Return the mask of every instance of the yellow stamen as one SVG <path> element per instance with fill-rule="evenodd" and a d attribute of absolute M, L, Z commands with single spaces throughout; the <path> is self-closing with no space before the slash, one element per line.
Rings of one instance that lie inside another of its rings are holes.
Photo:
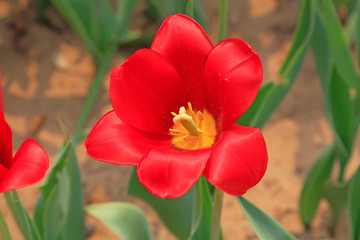
<path fill-rule="evenodd" d="M 191 104 L 192 103 L 188 103 L 186 108 L 181 106 L 178 113 L 179 114 L 172 112 L 174 125 L 169 130 L 170 135 L 172 135 L 172 142 L 173 146 L 185 150 L 192 150 L 206 148 L 211 146 L 215 143 L 217 136 L 216 128 L 216 124 L 215 120 L 211 114 L 205 109 L 202 111 L 194 110 Z"/>
<path fill-rule="evenodd" d="M 174 124 L 181 123 L 184 128 L 188 131 L 190 135 L 194 136 L 198 136 L 199 134 L 198 129 L 196 125 L 191 116 L 186 113 L 186 111 L 185 107 L 181 107 L 178 115 L 174 116 L 173 120 Z"/>

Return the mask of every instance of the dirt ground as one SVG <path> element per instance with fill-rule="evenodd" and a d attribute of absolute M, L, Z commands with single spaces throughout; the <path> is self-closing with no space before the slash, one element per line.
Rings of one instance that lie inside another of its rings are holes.
<path fill-rule="evenodd" d="M 29 1 L 0 0 L 0 63 L 3 79 L 6 118 L 13 131 L 14 150 L 28 137 L 33 137 L 42 145 L 53 162 L 56 151 L 62 143 L 62 132 L 57 122 L 58 117 L 72 131 L 95 72 L 91 57 L 81 41 L 57 12 L 53 8 L 48 10 L 55 28 L 50 28 L 37 21 L 36 4 L 33 0 L 15 19 L 17 2 L 25 4 Z M 328 222 L 331 216 L 326 203 L 322 203 L 311 231 L 305 231 L 299 219 L 297 207 L 303 179 L 317 156 L 332 140 L 332 135 L 325 118 L 322 95 L 312 56 L 308 54 L 300 75 L 288 95 L 263 129 L 269 153 L 269 165 L 264 178 L 257 186 L 246 193 L 245 197 L 272 216 L 299 239 L 346 239 L 348 230 L 346 215 L 336 231 L 335 236 L 330 236 L 327 230 Z M 277 73 L 289 49 L 293 32 L 295 28 L 298 11 L 297 1 L 275 0 L 230 0 L 229 4 L 228 37 L 240 38 L 249 43 L 262 59 L 264 70 L 264 81 L 279 80 Z M 86 156 L 84 147 L 81 143 L 77 150 L 81 168 L 86 204 L 108 201 L 129 201 L 139 205 L 145 211 L 150 222 L 154 239 L 176 239 L 163 226 L 156 214 L 142 202 L 126 195 L 126 187 L 131 167 L 116 166 L 95 161 Z M 235 198 L 226 194 L 223 207 L 222 225 L 225 240 L 257 238 Z M 108 95 L 109 79 L 108 74 L 104 80 L 103 86 L 92 112 L 88 126 L 92 127 L 103 114 L 112 108 Z M 141 31 L 155 31 L 162 22 L 149 21 L 145 11 L 145 4 L 141 0 L 131 21 L 131 28 Z M 203 1 L 208 20 L 208 34 L 215 44 L 217 31 L 218 1 Z M 117 238 L 94 219 L 87 217 L 88 228 L 93 233 L 87 238 L 93 240 Z M 27 209 L 32 210 L 38 191 L 36 187 L 30 187 L 19 191 Z M 113 66 L 119 65 L 138 48 L 148 46 L 121 46 L 113 62 Z M 3 199 L 0 197 L 0 204 L 9 223 L 15 239 L 22 239 L 17 230 Z M 359 148 L 355 148 L 348 174 L 353 173 L 360 161 Z"/>

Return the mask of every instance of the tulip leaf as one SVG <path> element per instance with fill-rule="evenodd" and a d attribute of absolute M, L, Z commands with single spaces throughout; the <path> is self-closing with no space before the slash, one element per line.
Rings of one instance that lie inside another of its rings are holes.
<path fill-rule="evenodd" d="M 210 239 L 210 235 L 211 225 L 213 206 L 212 197 L 208 187 L 207 181 L 204 176 L 200 176 L 202 177 L 198 180 L 201 186 L 202 196 L 202 205 L 203 207 L 201 220 L 199 226 L 196 230 L 196 231 L 192 237 L 193 240 L 202 239 Z"/>
<path fill-rule="evenodd" d="M 311 45 L 314 58 L 316 63 L 318 73 L 325 95 L 328 88 L 332 71 L 333 64 L 333 60 L 329 48 L 329 44 L 327 39 L 326 32 L 324 24 L 324 20 L 321 16 L 318 8 L 316 8 L 315 27 L 312 38 Z"/>
<path fill-rule="evenodd" d="M 309 45 L 311 40 L 315 23 L 315 12 L 314 1 L 310 0 L 301 1 L 302 4 L 299 22 L 297 26 L 291 48 L 279 72 L 279 74 L 283 77 L 284 81 L 278 84 L 272 83 L 267 83 L 262 86 L 253 104 L 248 110 L 235 124 L 261 128 L 286 95 L 295 80 L 298 73 L 301 67 Z"/>
<path fill-rule="evenodd" d="M 300 198 L 300 205 L 299 207 L 301 220 L 305 226 L 309 226 L 310 225 L 318 207 L 319 202 L 323 196 L 323 190 L 325 185 L 328 180 L 332 169 L 336 154 L 336 149 L 335 145 L 330 145 L 319 157 L 318 159 L 312 167 L 307 176 L 304 183 Z"/>
<path fill-rule="evenodd" d="M 279 72 L 279 73 L 284 79 L 285 83 L 291 85 L 294 81 L 301 67 L 307 51 L 307 49 L 312 38 L 313 31 L 315 23 L 315 4 L 313 0 L 306 0 L 301 2 L 301 10 L 299 19 L 290 50 Z"/>
<path fill-rule="evenodd" d="M 340 75 L 337 67 L 334 67 L 330 81 L 329 92 L 326 97 L 330 108 L 331 119 L 330 124 L 333 127 L 336 141 L 341 154 L 340 159 L 348 159 L 350 155 L 352 147 L 352 142 L 356 131 L 355 118 L 355 113 L 352 107 L 352 103 L 350 94 L 349 89 L 341 75 Z"/>
<path fill-rule="evenodd" d="M 337 17 L 336 11 L 332 1 L 322 0 L 323 12 L 325 27 L 329 44 L 330 50 L 334 58 L 335 63 L 338 69 L 339 73 L 349 87 L 356 88 L 354 89 L 360 90 L 360 76 L 358 76 L 355 70 L 354 62 L 351 56 L 350 49 L 346 45 L 345 39 L 343 34 L 340 21 Z"/>
<path fill-rule="evenodd" d="M 167 16 L 180 13 L 181 14 L 185 14 L 187 9 L 188 1 L 184 0 L 178 1 L 180 0 L 146 0 L 147 5 L 150 15 L 154 18 L 158 18 L 165 19 Z M 201 0 L 193 0 L 194 16 L 191 18 L 194 18 L 205 30 L 206 28 L 206 19 L 204 11 L 202 5 Z"/>
<path fill-rule="evenodd" d="M 78 166 L 74 148 L 71 142 L 67 142 L 60 150 L 56 160 L 45 183 L 40 189 L 41 191 L 34 210 L 34 219 L 36 224 L 43 239 L 51 240 L 82 239 L 84 238 L 84 224 L 82 190 L 82 185 Z"/>
<path fill-rule="evenodd" d="M 350 225 L 351 233 L 351 240 L 360 240 L 360 190 L 360 167 L 359 167 L 354 176 L 350 187 L 349 204 Z"/>
<path fill-rule="evenodd" d="M 38 229 L 35 224 L 33 220 L 30 217 L 27 211 L 23 205 L 15 189 L 14 191 L 6 192 L 4 194 L 5 198 L 8 206 L 11 211 L 14 218 L 19 228 L 25 239 L 35 240 L 39 240 L 41 239 L 39 235 Z"/>
<path fill-rule="evenodd" d="M 358 59 L 360 63 L 360 2 L 358 1 L 356 1 L 356 10 L 354 14 L 356 20 L 355 21 L 355 25 L 354 29 L 355 33 L 355 42 L 357 47 Z"/>
<path fill-rule="evenodd" d="M 4 240 L 12 240 L 9 230 L 7 225 L 6 220 L 1 209 L 0 210 L 0 237 Z"/>
<path fill-rule="evenodd" d="M 155 210 L 166 226 L 172 233 L 180 239 L 189 239 L 194 233 L 198 226 L 202 216 L 202 204 L 201 187 L 197 182 L 187 193 L 181 197 L 173 199 L 163 199 L 153 196 L 139 181 L 136 174 L 136 168 L 134 168 L 129 181 L 128 190 L 129 194 L 143 200 Z"/>
<path fill-rule="evenodd" d="M 137 207 L 133 205 L 128 203 L 114 202 L 104 203 L 95 205 L 91 205 L 86 208 L 86 212 L 91 215 L 98 219 L 113 231 L 119 237 L 124 240 L 151 240 L 151 235 L 150 228 L 146 218 L 142 210 Z"/>
<path fill-rule="evenodd" d="M 235 124 L 248 126 L 261 128 L 265 123 L 272 113 L 274 111 L 285 96 L 289 88 L 289 87 L 282 84 L 276 84 L 276 85 L 270 82 L 261 87 L 255 100 L 251 106 L 247 111 Z"/>
<path fill-rule="evenodd" d="M 250 202 L 244 198 L 240 196 L 241 197 L 237 197 L 243 209 L 245 214 L 253 228 L 258 237 L 262 240 L 295 240 L 295 237 L 293 236 L 287 231 L 274 219 L 258 208 Z"/>
<path fill-rule="evenodd" d="M 78 34 L 84 42 L 96 59 L 99 60 L 110 46 L 115 52 L 116 48 L 111 45 L 117 45 L 121 39 L 122 35 L 126 29 L 127 24 L 137 1 L 135 0 L 126 0 L 118 1 L 118 9 L 116 13 L 114 11 L 107 1 L 101 0 L 52 0 L 52 2 L 67 20 Z"/>
<path fill-rule="evenodd" d="M 335 230 L 336 225 L 340 219 L 342 214 L 346 208 L 347 206 L 348 201 L 349 191 L 350 182 L 348 181 L 346 182 L 340 182 L 342 183 L 336 182 L 327 182 L 325 185 L 323 192 L 324 197 L 328 202 L 331 208 L 332 212 L 332 220 L 330 226 L 330 232 L 334 232 Z"/>

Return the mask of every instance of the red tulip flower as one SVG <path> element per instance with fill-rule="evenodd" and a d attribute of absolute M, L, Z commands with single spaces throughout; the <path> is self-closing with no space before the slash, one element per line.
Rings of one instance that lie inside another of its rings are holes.
<path fill-rule="evenodd" d="M 103 116 L 88 135 L 85 143 L 88 155 L 97 160 L 115 164 L 137 166 L 137 173 L 139 180 L 153 195 L 163 198 L 176 198 L 186 193 L 199 178 L 203 174 L 212 185 L 231 195 L 242 195 L 250 188 L 257 184 L 264 174 L 267 166 L 267 151 L 265 141 L 259 129 L 234 125 L 235 121 L 244 114 L 253 102 L 262 83 L 263 70 L 259 57 L 246 42 L 236 39 L 227 39 L 214 47 L 205 32 L 197 22 L 184 15 L 175 15 L 167 18 L 157 33 L 150 49 L 137 50 L 124 64 L 113 69 L 110 82 L 110 96 L 114 110 Z"/>
<path fill-rule="evenodd" d="M 32 139 L 27 139 L 20 147 L 13 158 L 12 139 L 12 130 L 6 122 L 2 106 L 4 102 L 1 89 L 1 73 L 0 76 L 0 193 L 22 188 L 33 184 L 39 181 L 44 177 L 46 172 L 49 167 L 49 160 L 47 155 L 40 145 Z"/>

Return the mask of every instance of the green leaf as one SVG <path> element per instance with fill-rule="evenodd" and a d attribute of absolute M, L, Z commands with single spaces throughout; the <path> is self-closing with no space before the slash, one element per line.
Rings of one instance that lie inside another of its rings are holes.
<path fill-rule="evenodd" d="M 353 62 L 349 48 L 347 48 L 344 36 L 342 32 L 340 20 L 337 17 L 335 9 L 332 2 L 327 0 L 322 0 L 324 21 L 327 35 L 327 39 L 329 40 L 329 47 L 336 65 L 338 69 L 339 73 L 349 87 L 352 87 L 359 90 L 360 88 L 360 78 L 357 74 L 355 70 L 354 62 Z"/>
<path fill-rule="evenodd" d="M 202 197 L 202 205 L 203 207 L 201 220 L 199 226 L 196 231 L 192 237 L 192 239 L 196 240 L 203 239 L 210 239 L 211 221 L 212 217 L 213 205 L 212 197 L 208 187 L 207 181 L 204 176 L 201 176 L 200 180 L 199 178 L 199 183 L 201 187 Z"/>
<path fill-rule="evenodd" d="M 350 155 L 352 147 L 352 143 L 354 135 L 355 125 L 354 121 L 355 117 L 354 109 L 352 109 L 352 104 L 349 89 L 344 80 L 339 73 L 338 68 L 333 68 L 332 76 L 331 76 L 329 88 L 329 93 L 324 93 L 326 94 L 325 98 L 326 104 L 330 105 L 330 112 L 331 116 L 330 123 L 334 131 L 335 136 L 337 145 L 341 155 L 341 159 L 348 159 Z"/>
<path fill-rule="evenodd" d="M 323 196 L 323 191 L 325 184 L 328 180 L 331 172 L 336 154 L 336 149 L 335 145 L 330 145 L 319 157 L 318 159 L 312 167 L 307 176 L 304 183 L 300 198 L 300 205 L 299 207 L 301 220 L 306 226 L 310 225 L 318 207 L 319 202 Z"/>
<path fill-rule="evenodd" d="M 277 107 L 285 96 L 290 87 L 291 86 L 287 86 L 280 84 L 276 85 L 271 82 L 268 82 L 261 87 L 254 102 L 244 115 L 235 123 L 241 125 L 261 128 Z"/>
<path fill-rule="evenodd" d="M 360 166 L 354 175 L 350 188 L 349 203 L 350 231 L 351 229 L 351 240 L 360 240 L 360 190 Z"/>
<path fill-rule="evenodd" d="M 153 196 L 139 181 L 136 174 L 136 168 L 134 168 L 128 186 L 128 193 L 143 200 L 151 206 L 155 210 L 166 226 L 172 233 L 180 239 L 187 239 L 193 235 L 199 224 L 202 214 L 202 203 L 201 188 L 196 183 L 183 197 L 172 199 L 163 199 Z"/>
<path fill-rule="evenodd" d="M 253 228 L 258 237 L 262 240 L 295 240 L 295 238 L 281 226 L 278 222 L 261 210 L 244 198 L 240 196 L 241 197 L 237 197 L 243 209 L 245 214 Z"/>
<path fill-rule="evenodd" d="M 154 18 L 159 18 L 164 19 L 170 15 L 177 14 L 185 14 L 187 9 L 188 1 L 184 0 L 146 0 L 147 5 L 150 15 Z M 201 0 L 193 0 L 194 8 L 194 18 L 206 31 L 206 19 L 204 11 L 202 5 Z"/>
<path fill-rule="evenodd" d="M 324 21 L 320 13 L 318 8 L 316 8 L 315 26 L 311 42 L 312 52 L 316 63 L 318 75 L 319 75 L 325 95 L 328 88 L 333 67 L 333 61 L 331 53 L 330 55 L 329 45 L 326 33 Z"/>
<path fill-rule="evenodd" d="M 137 2 L 136 0 L 119 0 L 118 8 L 116 14 L 107 1 L 101 0 L 51 0 L 56 7 L 60 11 L 82 39 L 97 61 L 99 61 L 110 46 L 115 52 L 116 48 L 111 45 L 118 46 L 121 36 L 126 29 L 126 26 L 133 11 L 134 7 Z"/>
<path fill-rule="evenodd" d="M 27 211 L 24 207 L 15 189 L 14 191 L 6 192 L 4 194 L 7 203 L 18 226 L 21 232 L 26 240 L 39 240 L 41 239 L 39 233 L 39 232 L 34 222 L 30 217 Z"/>
<path fill-rule="evenodd" d="M 324 197 L 328 202 L 331 208 L 332 212 L 332 219 L 330 227 L 330 233 L 334 233 L 336 225 L 340 219 L 342 214 L 346 208 L 347 207 L 349 192 L 350 181 L 347 182 L 340 182 L 342 183 L 337 182 L 331 183 L 333 182 L 327 182 L 324 188 L 323 193 Z"/>
<path fill-rule="evenodd" d="M 82 185 L 78 166 L 74 148 L 71 142 L 69 142 L 60 149 L 59 153 L 45 184 L 41 187 L 41 191 L 34 212 L 34 218 L 43 239 L 51 240 L 84 239 L 84 217 L 83 210 Z"/>
<path fill-rule="evenodd" d="M 301 11 L 298 24 L 295 32 L 294 37 L 291 48 L 279 72 L 279 74 L 283 77 L 286 84 L 292 84 L 298 74 L 301 67 L 307 51 L 307 49 L 312 38 L 313 31 L 315 22 L 315 8 L 313 0 L 306 0 L 301 2 Z"/>
<path fill-rule="evenodd" d="M 147 240 L 151 239 L 151 234 L 148 222 L 143 212 L 137 207 L 133 205 L 128 203 L 114 202 L 106 203 L 88 206 L 86 209 L 87 213 L 97 218 L 101 221 L 115 233 L 119 237 L 124 240 Z"/>
<path fill-rule="evenodd" d="M 279 73 L 283 78 L 285 82 L 279 84 L 271 83 L 267 83 L 262 86 L 255 101 L 249 109 L 235 124 L 261 128 L 267 120 L 283 99 L 291 87 L 301 67 L 312 37 L 315 21 L 315 16 L 314 1 L 306 0 L 302 2 L 301 11 L 298 24 L 296 29 L 295 34 L 291 48 L 279 72 Z"/>
<path fill-rule="evenodd" d="M 357 0 L 356 7 L 356 11 L 354 15 L 356 16 L 354 31 L 355 29 L 355 41 L 357 49 L 358 59 L 359 63 L 360 61 L 360 2 L 358 1 Z"/>
<path fill-rule="evenodd" d="M 0 210 L 0 235 L 1 239 L 6 240 L 12 240 L 9 230 L 7 225 L 6 220 L 1 209 Z"/>

